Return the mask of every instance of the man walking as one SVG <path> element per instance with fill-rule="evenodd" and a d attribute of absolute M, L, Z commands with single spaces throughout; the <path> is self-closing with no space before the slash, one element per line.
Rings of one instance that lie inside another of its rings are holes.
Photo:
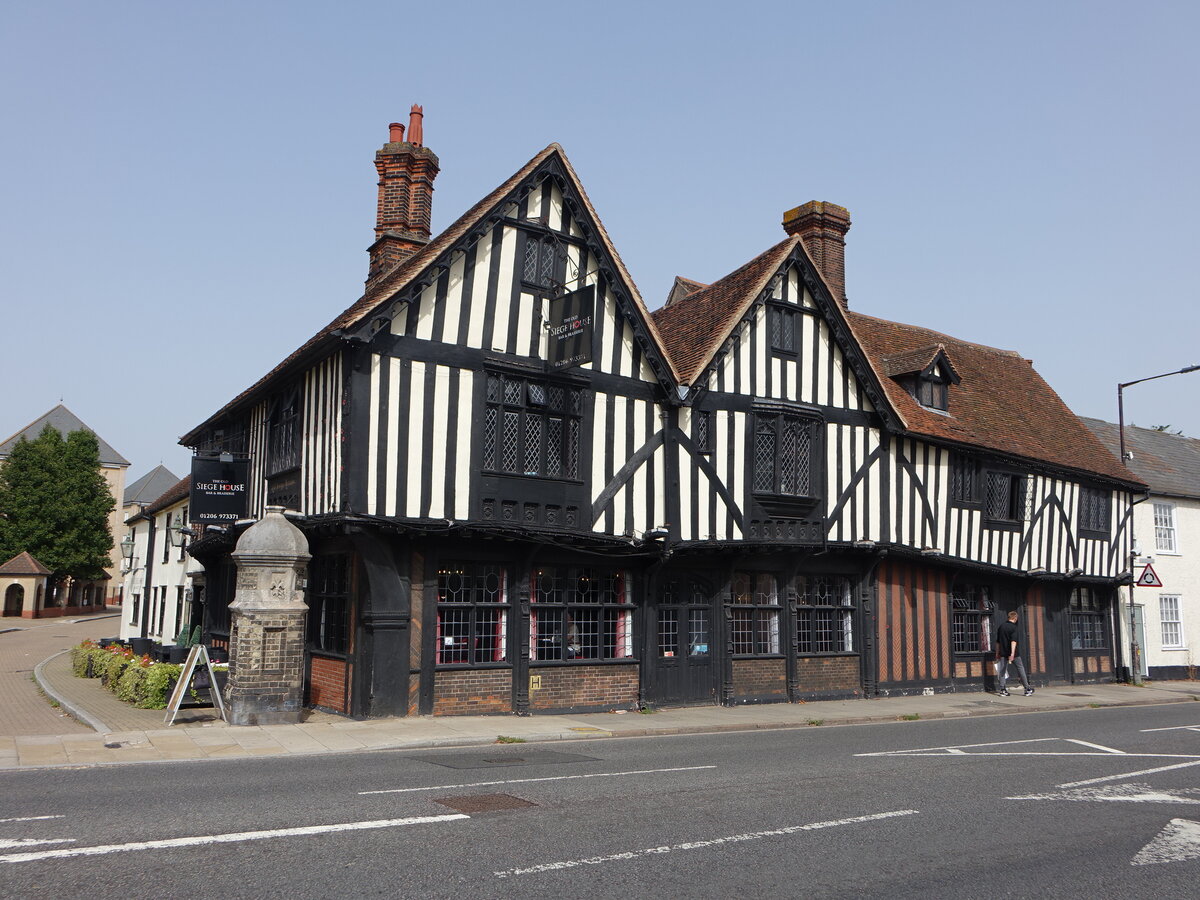
<path fill-rule="evenodd" d="M 1015 610 L 1008 613 L 1006 622 L 1001 624 L 997 633 L 997 662 L 998 696 L 1010 696 L 1006 686 L 1009 663 L 1014 664 L 1024 689 L 1024 696 L 1031 696 L 1035 691 L 1030 685 L 1022 658 L 1019 654 L 1017 621 L 1019 613 Z"/>

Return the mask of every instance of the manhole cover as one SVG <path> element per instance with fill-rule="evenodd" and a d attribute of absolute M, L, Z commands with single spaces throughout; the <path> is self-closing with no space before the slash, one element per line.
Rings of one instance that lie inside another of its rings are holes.
<path fill-rule="evenodd" d="M 551 751 L 526 750 L 520 753 L 504 754 L 493 751 L 465 753 L 453 753 L 417 756 L 416 759 L 452 769 L 477 769 L 527 766 L 592 761 L 597 758 L 583 755 Z"/>
<path fill-rule="evenodd" d="M 503 794 L 487 794 L 458 797 L 452 797 L 437 799 L 437 803 L 466 814 L 525 808 L 535 806 L 533 803 L 511 795 Z"/>

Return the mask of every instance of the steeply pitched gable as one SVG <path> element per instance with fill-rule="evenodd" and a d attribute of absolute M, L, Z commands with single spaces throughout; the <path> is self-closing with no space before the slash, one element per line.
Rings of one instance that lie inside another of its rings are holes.
<path fill-rule="evenodd" d="M 314 360 L 327 353 L 341 336 L 363 327 L 376 313 L 404 291 L 429 285 L 439 276 L 456 247 L 477 240 L 505 215 L 505 207 L 518 200 L 545 177 L 561 176 L 569 193 L 576 197 L 594 232 L 602 256 L 610 260 L 615 271 L 612 279 L 627 292 L 637 320 L 635 330 L 644 337 L 644 351 L 667 389 L 677 377 L 670 357 L 662 351 L 662 342 L 655 323 L 564 152 L 558 144 L 550 144 L 415 254 L 378 278 L 360 298 L 262 378 L 198 427 L 182 437 L 180 442 L 187 445 L 195 440 L 202 429 L 250 399 L 283 373 L 305 360 Z"/>
<path fill-rule="evenodd" d="M 102 465 L 111 466 L 127 467 L 131 464 L 100 436 L 63 405 L 59 404 L 44 415 L 16 433 L 0 444 L 0 459 L 10 454 L 13 447 L 22 436 L 27 440 L 32 441 L 38 436 L 48 423 L 65 437 L 75 431 L 88 431 L 96 437 L 99 451 L 99 459 Z"/>

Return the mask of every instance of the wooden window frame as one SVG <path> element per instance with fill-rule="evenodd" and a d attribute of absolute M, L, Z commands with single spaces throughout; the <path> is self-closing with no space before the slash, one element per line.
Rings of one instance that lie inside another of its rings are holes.
<path fill-rule="evenodd" d="M 789 593 L 793 599 L 795 611 L 796 655 L 808 657 L 856 654 L 854 642 L 855 582 L 851 576 L 833 574 L 798 574 L 790 580 Z M 818 647 L 822 624 L 826 626 L 829 637 L 825 640 L 833 646 Z M 831 583 L 841 602 L 826 602 L 833 594 L 825 583 Z"/>
<path fill-rule="evenodd" d="M 782 606 L 777 577 L 769 572 L 735 571 L 730 584 L 730 601 L 727 613 L 729 617 L 729 642 L 732 656 L 736 658 L 776 658 L 782 656 L 781 631 Z"/>
<path fill-rule="evenodd" d="M 974 657 L 991 652 L 993 648 L 993 623 L 996 607 L 991 595 L 991 586 L 967 583 L 955 586 L 950 593 L 951 614 L 950 618 L 951 630 L 950 639 L 951 653 L 957 656 L 970 656 Z"/>
<path fill-rule="evenodd" d="M 439 669 L 455 669 L 511 666 L 511 653 L 508 637 L 512 606 L 509 598 L 507 569 L 499 563 L 457 560 L 449 560 L 438 566 L 436 583 L 435 666 Z"/>
<path fill-rule="evenodd" d="M 631 572 L 618 568 L 565 565 L 540 566 L 530 573 L 530 663 L 573 665 L 636 661 L 635 650 Z"/>

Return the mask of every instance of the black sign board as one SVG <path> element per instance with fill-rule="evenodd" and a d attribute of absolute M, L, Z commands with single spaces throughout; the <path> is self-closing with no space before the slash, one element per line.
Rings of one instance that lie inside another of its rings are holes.
<path fill-rule="evenodd" d="M 592 361 L 592 341 L 594 330 L 595 286 L 591 285 L 582 289 L 552 300 L 548 304 L 549 332 L 548 361 L 552 369 L 563 369 L 577 366 Z"/>
<path fill-rule="evenodd" d="M 193 457 L 189 506 L 189 517 L 193 522 L 216 524 L 230 524 L 247 516 L 249 459 L 235 459 L 224 461 L 218 458 Z"/>

